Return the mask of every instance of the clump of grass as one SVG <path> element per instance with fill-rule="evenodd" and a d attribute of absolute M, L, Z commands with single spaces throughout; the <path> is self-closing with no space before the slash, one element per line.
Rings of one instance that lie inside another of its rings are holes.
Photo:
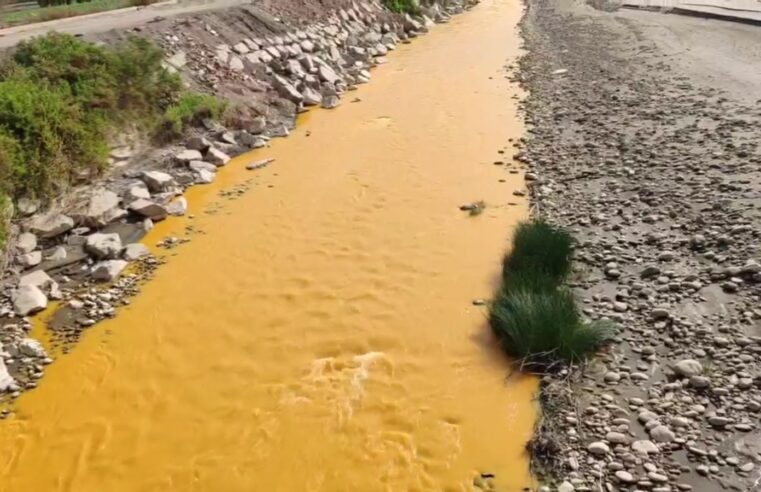
<path fill-rule="evenodd" d="M 178 101 L 169 106 L 164 115 L 161 123 L 159 127 L 159 137 L 166 139 L 170 139 L 181 135 L 189 125 L 199 125 L 205 118 L 218 119 L 226 109 L 226 104 L 222 101 L 210 95 L 195 93 L 185 93 L 180 97 Z"/>
<path fill-rule="evenodd" d="M 504 259 L 502 284 L 495 298 L 490 305 L 489 322 L 506 353 L 520 360 L 522 365 L 534 370 L 547 371 L 565 364 L 582 361 L 610 340 L 616 328 L 612 324 L 601 322 L 586 322 L 577 308 L 575 299 L 571 291 L 561 286 L 572 268 L 573 239 L 567 232 L 540 220 L 520 224 L 514 236 L 511 252 Z"/>
<path fill-rule="evenodd" d="M 553 226 L 541 219 L 520 223 L 515 232 L 511 251 L 503 260 L 503 276 L 506 278 L 517 273 L 524 275 L 537 275 L 541 274 L 554 281 L 557 286 L 566 279 L 571 270 L 573 246 L 573 238 L 567 231 Z"/>
<path fill-rule="evenodd" d="M 384 5 L 389 9 L 395 12 L 416 15 L 420 13 L 420 4 L 419 0 L 383 0 Z"/>

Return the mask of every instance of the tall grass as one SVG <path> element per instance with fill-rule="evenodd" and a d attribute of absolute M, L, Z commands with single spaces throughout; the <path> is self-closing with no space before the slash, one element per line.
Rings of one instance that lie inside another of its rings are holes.
<path fill-rule="evenodd" d="M 609 323 L 584 321 L 576 305 L 576 301 L 571 291 L 562 286 L 572 267 L 573 238 L 567 232 L 540 220 L 520 224 L 517 228 L 510 253 L 504 259 L 502 285 L 490 306 L 489 322 L 506 353 L 518 359 L 523 366 L 536 370 L 545 371 L 570 363 L 582 361 L 609 341 L 616 329 Z"/>
<path fill-rule="evenodd" d="M 420 13 L 420 4 L 419 0 L 383 0 L 384 5 L 389 9 L 395 12 L 402 13 L 406 13 L 410 14 L 415 15 Z"/>

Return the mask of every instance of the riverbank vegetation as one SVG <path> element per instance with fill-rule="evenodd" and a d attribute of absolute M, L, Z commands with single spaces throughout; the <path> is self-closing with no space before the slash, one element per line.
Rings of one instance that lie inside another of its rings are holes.
<path fill-rule="evenodd" d="M 195 123 L 203 116 L 219 116 L 224 106 L 211 96 L 187 93 L 183 88 L 180 78 L 163 67 L 163 52 L 145 39 L 134 38 L 114 47 L 98 46 L 65 34 L 52 33 L 20 44 L 15 52 L 0 65 L 0 194 L 14 199 L 23 196 L 45 198 L 56 195 L 78 179 L 87 179 L 105 168 L 109 152 L 109 142 L 116 133 L 127 129 L 140 131 L 152 136 L 180 135 L 187 125 Z"/>
<path fill-rule="evenodd" d="M 53 2 L 46 0 L 38 0 L 38 6 L 27 7 L 24 3 L 20 3 L 15 7 L 16 2 L 6 1 L 5 4 L 0 0 L 0 27 L 7 27 L 35 23 L 108 11 L 131 7 L 145 6 L 156 2 L 158 0 L 104 0 Z"/>
<path fill-rule="evenodd" d="M 502 283 L 494 299 L 490 305 L 489 318 L 490 325 L 508 354 L 518 359 L 523 366 L 533 370 L 546 371 L 570 363 L 582 361 L 609 341 L 614 332 L 614 327 L 609 323 L 584 321 L 578 308 L 573 293 L 562 285 L 572 270 L 573 239 L 568 232 L 540 220 L 533 220 L 519 225 L 514 235 L 510 253 L 504 257 Z"/>
<path fill-rule="evenodd" d="M 420 11 L 420 0 L 383 0 L 384 5 L 391 10 L 399 13 L 418 14 Z"/>

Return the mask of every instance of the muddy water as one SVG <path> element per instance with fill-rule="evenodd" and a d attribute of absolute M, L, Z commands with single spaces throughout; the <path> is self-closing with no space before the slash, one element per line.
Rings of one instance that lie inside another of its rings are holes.
<path fill-rule="evenodd" d="M 169 262 L 117 318 L 94 327 L 74 350 L 51 366 L 39 388 L 19 398 L 15 416 L 0 425 L 2 491 L 407 491 L 471 490 L 474 477 L 481 472 L 494 473 L 499 490 L 514 491 L 530 483 L 523 449 L 534 422 L 534 379 L 513 374 L 489 334 L 482 308 L 471 306 L 471 300 L 491 295 L 509 230 L 525 213 L 525 204 L 507 205 L 521 179 L 494 165 L 509 138 L 521 135 L 512 97 L 516 89 L 505 80 L 503 65 L 518 52 L 515 24 L 521 12 L 517 0 L 485 0 L 479 7 L 390 55 L 390 63 L 374 71 L 374 82 L 348 95 L 340 109 L 305 115 L 292 137 L 230 163 L 213 185 L 189 191 L 192 218 L 175 219 L 159 225 L 145 241 L 151 245 L 167 235 L 182 235 L 189 224 L 202 233 L 170 254 Z M 457 206 L 479 199 L 490 205 L 481 216 L 467 217 Z M 275 157 L 274 165 L 255 174 L 243 169 L 247 161 Z M 246 184 L 249 190 L 233 199 L 218 192 Z"/>

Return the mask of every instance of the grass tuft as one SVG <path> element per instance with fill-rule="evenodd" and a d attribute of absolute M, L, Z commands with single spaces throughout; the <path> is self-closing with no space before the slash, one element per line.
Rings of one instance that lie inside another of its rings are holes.
<path fill-rule="evenodd" d="M 502 285 L 489 309 L 489 323 L 506 353 L 520 360 L 522 365 L 533 370 L 548 371 L 566 364 L 583 361 L 610 341 L 615 331 L 615 325 L 604 322 L 587 322 L 583 320 L 571 291 L 561 286 L 572 268 L 573 239 L 567 232 L 540 220 L 519 224 L 513 239 L 512 251 L 504 258 Z"/>
<path fill-rule="evenodd" d="M 159 137 L 165 140 L 175 138 L 180 136 L 189 125 L 200 125 L 204 119 L 219 119 L 226 108 L 225 102 L 219 99 L 209 95 L 196 93 L 186 93 L 181 96 L 179 100 L 168 107 L 163 118 L 158 131 Z"/>
<path fill-rule="evenodd" d="M 543 275 L 553 280 L 557 286 L 566 279 L 571 270 L 573 246 L 573 238 L 567 231 L 553 226 L 542 220 L 538 219 L 528 222 L 521 223 L 517 228 L 514 235 L 512 249 L 503 261 L 503 274 L 506 279 L 517 272 L 521 272 L 522 275 Z"/>
<path fill-rule="evenodd" d="M 413 15 L 419 14 L 421 10 L 419 0 L 383 0 L 384 5 L 390 10 L 399 13 L 405 13 Z"/>

